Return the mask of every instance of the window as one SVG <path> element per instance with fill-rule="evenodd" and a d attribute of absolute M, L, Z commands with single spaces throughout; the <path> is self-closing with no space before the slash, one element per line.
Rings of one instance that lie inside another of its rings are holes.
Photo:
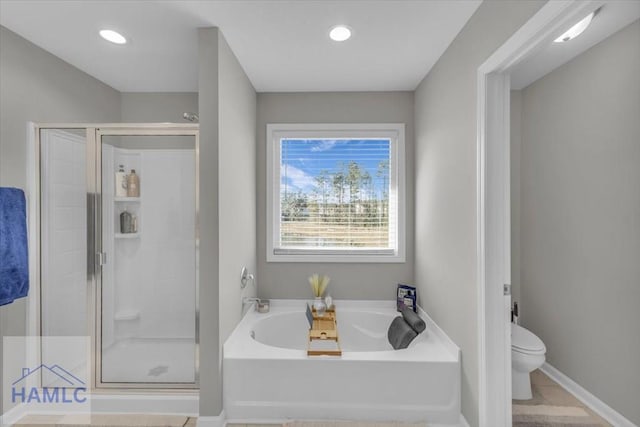
<path fill-rule="evenodd" d="M 405 262 L 404 231 L 404 124 L 268 124 L 267 129 L 267 262 Z"/>

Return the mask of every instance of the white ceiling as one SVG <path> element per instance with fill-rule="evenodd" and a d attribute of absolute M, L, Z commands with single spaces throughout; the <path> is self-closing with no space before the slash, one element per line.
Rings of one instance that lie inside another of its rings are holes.
<path fill-rule="evenodd" d="M 120 91 L 127 92 L 197 91 L 197 27 L 219 26 L 257 91 L 372 91 L 413 90 L 446 49 L 480 4 L 481 0 L 300 0 L 118 1 L 0 0 L 0 24 Z M 336 43 L 328 39 L 328 30 L 335 24 L 346 24 L 353 28 L 354 36 L 346 42 Z M 105 42 L 97 34 L 103 28 L 118 30 L 132 42 L 121 47 Z"/>
<path fill-rule="evenodd" d="M 511 74 L 511 88 L 517 90 L 524 88 L 608 37 L 636 20 L 640 18 L 640 0 L 607 0 L 602 6 L 587 29 L 580 35 L 574 39 L 564 43 L 557 43 L 551 42 L 538 52 L 516 66 Z M 557 38 L 569 28 L 565 28 L 556 35 Z M 638 46 L 640 50 L 640 39 Z"/>

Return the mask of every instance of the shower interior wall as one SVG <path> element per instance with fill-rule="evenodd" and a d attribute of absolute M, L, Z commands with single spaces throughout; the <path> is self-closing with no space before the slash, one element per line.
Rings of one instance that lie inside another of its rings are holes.
<path fill-rule="evenodd" d="M 102 382 L 168 383 L 172 382 L 195 383 L 196 305 L 196 243 L 195 239 L 196 199 L 195 137 L 180 136 L 103 136 L 102 153 L 102 249 L 107 255 L 107 264 L 102 268 L 101 285 L 101 306 Z M 115 198 L 115 173 L 120 164 L 128 171 L 135 170 L 140 180 L 140 197 L 136 200 Z M 120 228 L 120 216 L 125 210 L 135 217 L 137 232 L 123 234 Z M 154 349 L 153 355 L 143 356 L 143 348 Z"/>
<path fill-rule="evenodd" d="M 195 314 L 188 309 L 195 299 L 195 289 L 186 285 L 195 283 L 195 245 L 193 231 L 195 227 L 195 161 L 194 150 L 164 149 L 139 150 L 103 145 L 102 159 L 103 171 L 102 205 L 103 209 L 103 250 L 113 254 L 113 260 L 105 266 L 107 271 L 103 271 L 103 297 L 110 300 L 111 307 L 103 306 L 103 342 L 106 347 L 120 339 L 125 339 L 133 334 L 132 326 L 139 330 L 137 334 L 149 338 L 194 338 L 193 321 Z M 114 174 L 119 164 L 124 164 L 127 171 L 134 169 L 145 186 L 137 202 L 114 202 Z M 136 216 L 138 230 L 132 238 L 121 234 L 119 216 L 125 209 Z M 171 279 L 185 283 L 184 289 L 158 286 Z M 127 324 L 128 317 L 138 317 L 140 324 Z M 177 320 L 173 313 L 182 314 Z"/>

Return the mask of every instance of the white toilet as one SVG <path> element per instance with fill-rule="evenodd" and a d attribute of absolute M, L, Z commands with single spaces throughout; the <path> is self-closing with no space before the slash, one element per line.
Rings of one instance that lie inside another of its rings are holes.
<path fill-rule="evenodd" d="M 512 367 L 512 398 L 519 400 L 527 400 L 532 398 L 532 393 L 529 373 L 542 366 L 545 360 L 546 347 L 540 338 L 528 330 L 511 322 L 511 345 Z"/>

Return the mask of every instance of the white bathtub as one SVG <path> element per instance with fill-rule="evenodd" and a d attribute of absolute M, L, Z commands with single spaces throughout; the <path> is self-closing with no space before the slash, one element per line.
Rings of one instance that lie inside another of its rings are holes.
<path fill-rule="evenodd" d="M 415 339 L 406 350 L 393 350 L 386 338 L 387 329 L 394 317 L 399 316 L 393 301 L 336 301 L 336 310 L 339 335 L 343 353 L 342 357 L 316 356 L 308 357 L 306 353 L 308 324 L 304 314 L 306 300 L 271 300 L 271 313 L 260 314 L 251 309 L 239 324 L 224 345 L 223 372 L 224 406 L 226 418 L 231 421 L 280 421 L 288 419 L 326 420 L 425 421 L 441 425 L 458 425 L 460 420 L 460 350 L 424 312 L 420 313 L 428 328 Z"/>

